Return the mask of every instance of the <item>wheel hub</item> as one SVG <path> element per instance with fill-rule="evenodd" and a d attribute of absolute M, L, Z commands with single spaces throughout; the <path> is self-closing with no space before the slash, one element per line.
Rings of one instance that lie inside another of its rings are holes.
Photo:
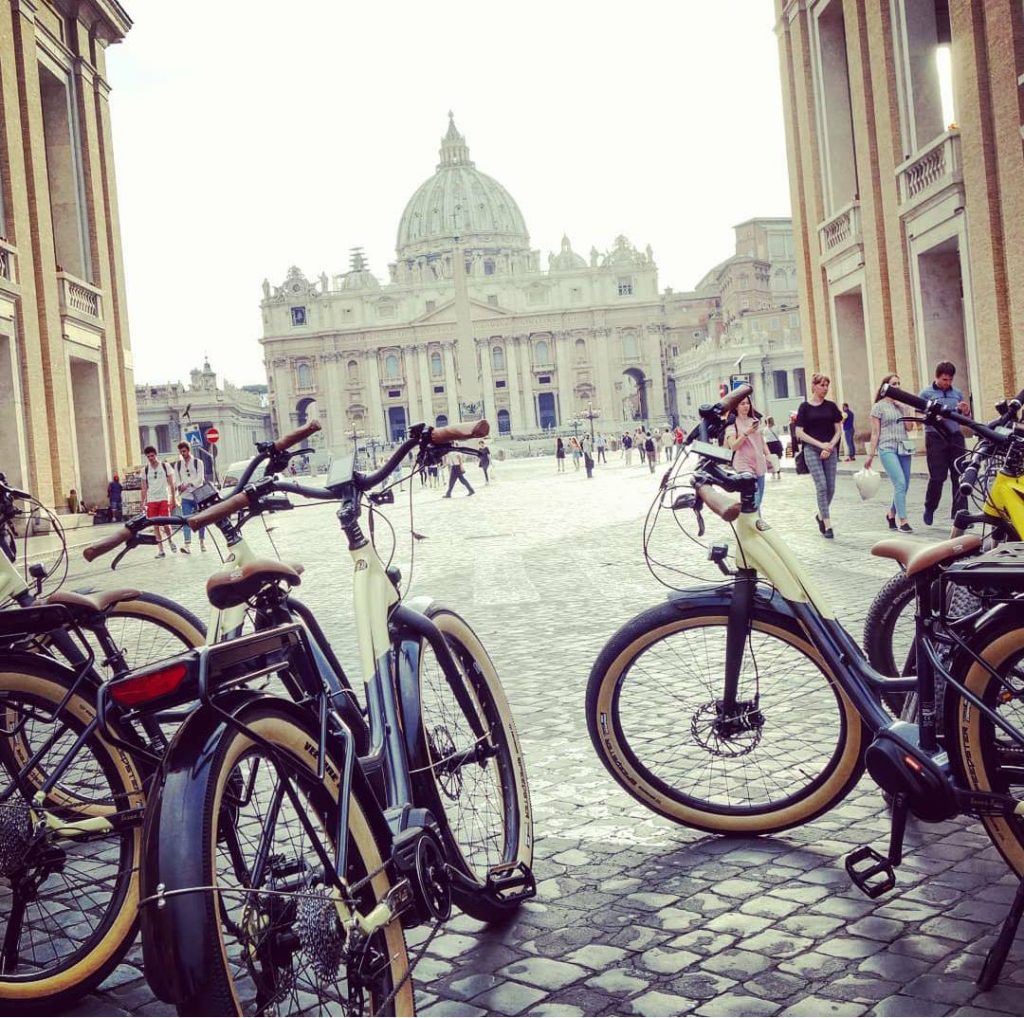
<path fill-rule="evenodd" d="M 727 713 L 721 700 L 704 703 L 696 709 L 691 719 L 691 732 L 696 742 L 716 756 L 735 757 L 747 755 L 760 743 L 765 720 L 756 700 L 738 701 Z"/>

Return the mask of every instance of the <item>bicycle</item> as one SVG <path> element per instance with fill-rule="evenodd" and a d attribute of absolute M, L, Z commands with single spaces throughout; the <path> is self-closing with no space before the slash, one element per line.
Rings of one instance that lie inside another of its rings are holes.
<path fill-rule="evenodd" d="M 959 550 L 958 557 L 980 554 L 1005 541 L 1017 541 L 1024 532 L 1024 506 L 1017 492 L 1024 491 L 1024 462 L 1011 463 L 1005 460 L 1007 430 L 1002 442 L 982 439 L 968 456 L 960 475 L 959 492 L 965 498 L 973 496 L 980 503 L 979 512 L 960 510 L 954 518 L 949 538 Z M 908 674 L 914 671 L 913 644 L 913 608 L 915 601 L 915 582 L 902 570 L 885 583 L 872 602 L 864 626 L 863 644 L 869 659 L 876 669 L 886 675 Z M 1002 401 L 996 408 L 1001 416 L 987 425 L 995 431 L 1016 426 L 1024 400 L 1023 391 L 1012 399 Z M 898 538 L 878 543 L 876 554 L 898 553 L 902 547 L 921 548 Z M 958 604 L 950 609 L 965 615 L 977 607 L 975 599 L 965 591 L 957 593 Z M 901 698 L 894 698 L 889 707 L 898 715 L 906 707 Z M 965 532 L 975 524 L 984 528 L 980 539 Z M 921 410 L 926 402 L 916 397 L 911 406 Z M 906 720 L 915 720 L 911 703 Z"/>
<path fill-rule="evenodd" d="M 418 423 L 379 470 L 363 476 L 350 456 L 333 463 L 324 488 L 271 476 L 249 483 L 258 455 L 233 493 L 189 518 L 194 527 L 260 515 L 282 493 L 341 502 L 337 515 L 354 564 L 354 617 L 366 693 L 363 707 L 311 614 L 288 592 L 302 581 L 297 569 L 273 561 L 225 571 L 208 582 L 210 601 L 222 607 L 249 604 L 255 608 L 255 633 L 196 650 L 113 683 L 103 690 L 99 712 L 117 725 L 129 724 L 152 711 L 198 700 L 200 705 L 176 734 L 147 810 L 142 873 L 143 946 L 152 990 L 184 1014 L 284 1011 L 342 1003 L 350 1012 L 413 1013 L 413 988 L 402 926 L 443 922 L 454 904 L 485 922 L 506 920 L 534 893 L 532 812 L 518 735 L 497 673 L 479 638 L 458 614 L 423 597 L 404 603 L 397 569 L 387 569 L 359 523 L 363 506 L 394 500 L 391 491 L 372 491 L 415 451 L 417 471 L 460 448 L 456 443 L 487 435 L 487 422 L 433 429 Z M 286 695 L 273 695 L 264 685 L 277 674 Z"/>
<path fill-rule="evenodd" d="M 893 795 L 892 832 L 886 855 L 867 845 L 849 855 L 845 866 L 854 884 L 873 898 L 894 887 L 908 812 L 931 823 L 962 815 L 980 816 L 993 842 L 1018 875 L 1024 874 L 1024 805 L 1018 795 L 1024 776 L 1019 764 L 1024 741 L 1018 718 L 1024 696 L 1024 633 L 1015 599 L 1024 588 L 1024 548 L 1006 544 L 988 555 L 948 565 L 936 585 L 918 580 L 917 675 L 887 678 L 871 667 L 821 591 L 775 529 L 754 510 L 755 477 L 730 470 L 728 453 L 711 443 L 723 427 L 722 416 L 750 391 L 744 385 L 716 406 L 701 407 L 701 421 L 686 442 L 698 463 L 683 495 L 673 483 L 679 468 L 667 471 L 660 494 L 677 511 L 695 511 L 703 533 L 702 509 L 708 508 L 732 525 L 737 540 L 736 569 L 729 570 L 725 545 L 713 546 L 711 556 L 730 581 L 672 593 L 664 604 L 640 614 L 614 634 L 596 659 L 588 682 L 586 707 L 589 736 L 606 769 L 629 794 L 657 813 L 686 826 L 721 834 L 769 834 L 802 824 L 830 810 L 851 790 L 865 767 L 882 789 Z M 945 607 L 952 584 L 983 592 L 991 608 L 969 620 L 947 618 Z M 893 720 L 881 701 L 884 694 L 913 692 L 920 697 L 920 726 Z M 986 439 L 1002 442 L 1008 436 L 930 403 L 926 412 L 965 424 Z M 940 747 L 936 725 L 935 676 L 945 679 L 945 748 Z M 1008 439 L 1016 456 L 1024 436 L 1015 432 Z M 909 395 L 892 389 L 893 398 L 905 402 Z M 740 493 L 738 503 L 717 489 Z M 948 647 L 951 664 L 947 669 L 941 651 Z"/>

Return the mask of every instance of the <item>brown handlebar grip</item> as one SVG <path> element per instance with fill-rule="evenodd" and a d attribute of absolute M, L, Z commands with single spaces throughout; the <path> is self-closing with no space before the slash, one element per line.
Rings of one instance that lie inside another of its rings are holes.
<path fill-rule="evenodd" d="M 249 499 L 247 494 L 243 491 L 226 499 L 189 516 L 187 522 L 190 528 L 194 530 L 215 523 L 224 518 L 249 506 Z"/>
<path fill-rule="evenodd" d="M 740 402 L 752 393 L 752 387 L 748 384 L 744 384 L 733 390 L 721 401 L 722 408 L 724 413 L 733 413 Z"/>
<path fill-rule="evenodd" d="M 740 516 L 741 505 L 738 501 L 731 499 L 711 485 L 699 485 L 696 490 L 698 495 L 705 505 L 717 515 L 727 522 L 732 522 Z"/>
<path fill-rule="evenodd" d="M 132 537 L 132 531 L 125 527 L 121 527 L 116 531 L 90 544 L 83 549 L 83 556 L 87 562 L 91 562 L 98 557 L 127 542 Z"/>
<path fill-rule="evenodd" d="M 479 421 L 448 426 L 432 429 L 430 436 L 431 443 L 439 445 L 477 438 L 485 438 L 489 433 L 490 428 L 487 420 L 483 419 Z"/>
<path fill-rule="evenodd" d="M 298 444 L 322 429 L 322 425 L 318 420 L 314 420 L 301 428 L 275 441 L 274 446 L 275 451 L 282 452 L 293 446 Z"/>

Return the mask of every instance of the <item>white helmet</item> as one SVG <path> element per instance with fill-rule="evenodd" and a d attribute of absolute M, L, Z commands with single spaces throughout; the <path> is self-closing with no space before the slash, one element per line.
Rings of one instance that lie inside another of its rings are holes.
<path fill-rule="evenodd" d="M 880 475 L 874 471 L 865 467 L 858 471 L 854 475 L 854 480 L 858 489 L 861 499 L 866 501 L 872 498 L 877 494 L 881 481 Z"/>

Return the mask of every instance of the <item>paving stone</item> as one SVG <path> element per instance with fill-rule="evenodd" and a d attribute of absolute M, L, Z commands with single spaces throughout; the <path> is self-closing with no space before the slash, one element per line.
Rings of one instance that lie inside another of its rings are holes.
<path fill-rule="evenodd" d="M 120 964 L 107 977 L 97 989 L 101 992 L 111 990 L 140 980 L 144 977 L 141 970 L 130 965 Z"/>
<path fill-rule="evenodd" d="M 901 986 L 901 982 L 888 981 L 860 971 L 838 977 L 831 981 L 828 987 L 830 995 L 843 1000 L 872 1003 L 897 993 Z"/>
<path fill-rule="evenodd" d="M 819 945 L 818 950 L 830 956 L 849 959 L 864 958 L 878 952 L 882 946 L 879 942 L 863 938 L 840 936 L 836 936 Z"/>
<path fill-rule="evenodd" d="M 660 926 L 667 930 L 687 930 L 702 922 L 704 917 L 701 913 L 685 909 L 672 907 L 662 909 L 657 912 L 656 919 Z"/>
<path fill-rule="evenodd" d="M 701 961 L 701 968 L 741 980 L 748 979 L 771 966 L 772 962 L 763 955 L 750 951 L 733 948 L 718 953 Z"/>
<path fill-rule="evenodd" d="M 885 998 L 872 1008 L 872 1014 L 882 1016 L 912 1016 L 912 1018 L 946 1015 L 950 1011 L 950 1006 L 919 998 L 900 994 Z"/>
<path fill-rule="evenodd" d="M 678 895 L 649 892 L 636 892 L 628 895 L 626 900 L 632 904 L 650 911 L 657 911 L 674 904 L 678 899 Z"/>
<path fill-rule="evenodd" d="M 564 960 L 594 970 L 602 969 L 620 962 L 628 953 L 623 949 L 600 944 L 591 944 L 585 947 L 580 948 L 565 956 Z"/>
<path fill-rule="evenodd" d="M 749 915 L 742 913 L 731 912 L 717 916 L 704 924 L 707 929 L 739 936 L 745 936 L 752 935 L 772 925 L 773 920 L 768 917 Z"/>
<path fill-rule="evenodd" d="M 878 916 L 867 916 L 848 926 L 848 931 L 851 935 L 887 942 L 891 942 L 900 937 L 905 928 L 905 924 Z"/>
<path fill-rule="evenodd" d="M 696 971 L 686 972 L 672 980 L 667 984 L 666 988 L 683 996 L 697 1000 L 706 1000 L 719 995 L 736 984 L 736 980 L 731 978 L 708 971 Z"/>
<path fill-rule="evenodd" d="M 754 996 L 779 1002 L 788 1000 L 806 991 L 807 987 L 807 981 L 794 975 L 784 973 L 777 969 L 773 969 L 762 972 L 754 978 L 743 983 L 743 990 Z"/>
<path fill-rule="evenodd" d="M 961 979 L 956 979 L 931 972 L 907 982 L 904 988 L 905 993 L 914 997 L 950 1004 L 966 1004 L 979 993 L 975 982 Z"/>
<path fill-rule="evenodd" d="M 543 1003 L 545 1004 L 535 1005 L 529 1012 L 531 1016 L 552 1016 L 552 1018 L 560 1018 L 560 1016 L 583 1016 L 586 1012 L 580 1007 L 567 1005 L 559 1003 Z"/>
<path fill-rule="evenodd" d="M 798 1018 L 820 1018 L 831 1015 L 838 1016 L 857 1016 L 862 1015 L 868 1010 L 866 1005 L 845 1001 L 836 1001 L 824 997 L 812 995 L 804 998 L 794 1004 L 789 1005 L 782 1011 L 782 1015 Z"/>
<path fill-rule="evenodd" d="M 887 950 L 883 950 L 861 962 L 857 970 L 883 978 L 899 982 L 908 981 L 917 975 L 926 971 L 931 967 L 928 961 L 903 954 L 895 953 Z"/>
<path fill-rule="evenodd" d="M 633 970 L 627 970 L 620 968 L 611 968 L 587 980 L 585 985 L 602 990 L 616 998 L 623 998 L 647 989 L 650 985 L 650 981 L 633 974 Z"/>
<path fill-rule="evenodd" d="M 643 953 L 639 960 L 641 965 L 650 970 L 665 975 L 671 975 L 682 971 L 700 960 L 700 956 L 692 951 L 657 947 Z"/>
<path fill-rule="evenodd" d="M 726 993 L 703 1004 L 696 1008 L 694 1013 L 698 1015 L 714 1016 L 757 1015 L 775 1015 L 781 1010 L 780 1005 L 776 1003 L 751 996 L 732 993 Z"/>
<path fill-rule="evenodd" d="M 690 1013 L 695 1006 L 695 1001 L 687 998 L 658 991 L 651 991 L 635 998 L 627 1003 L 633 1014 L 648 1016 L 659 1016 L 682 1015 Z"/>
<path fill-rule="evenodd" d="M 505 981 L 474 999 L 472 1003 L 499 1014 L 516 1015 L 529 1010 L 547 995 L 545 990 L 511 981 Z M 442 1009 L 437 1012 L 443 1014 L 444 1002 L 437 1005 Z"/>
<path fill-rule="evenodd" d="M 740 949 L 759 953 L 773 959 L 786 959 L 807 951 L 815 943 L 812 939 L 792 934 L 787 931 L 774 928 L 760 933 L 737 944 Z"/>
<path fill-rule="evenodd" d="M 552 959 L 538 958 L 526 958 L 498 970 L 497 975 L 551 990 L 559 989 L 589 975 L 588 971 L 580 966 Z"/>
<path fill-rule="evenodd" d="M 715 954 L 733 945 L 736 939 L 734 936 L 717 932 L 706 928 L 691 931 L 681 935 L 668 943 L 668 947 L 694 952 L 700 955 L 710 955 Z"/>
<path fill-rule="evenodd" d="M 417 1014 L 421 1015 L 454 1016 L 479 1016 L 487 1014 L 487 1010 L 483 1007 L 478 1006 L 461 1001 L 437 1001 L 423 1008 L 417 1007 Z"/>
<path fill-rule="evenodd" d="M 828 956 L 815 951 L 811 951 L 782 962 L 779 966 L 780 971 L 811 979 L 823 978 L 842 970 L 844 966 L 844 960 Z"/>
<path fill-rule="evenodd" d="M 766 894 L 754 899 L 744 902 L 740 907 L 740 912 L 776 919 L 780 919 L 793 913 L 800 909 L 800 904 L 775 897 Z"/>
<path fill-rule="evenodd" d="M 492 972 L 477 972 L 448 982 L 444 989 L 445 995 L 461 1000 L 469 1000 L 489 990 L 493 989 L 504 981 Z"/>
<path fill-rule="evenodd" d="M 897 954 L 905 954 L 934 961 L 945 957 L 955 950 L 959 950 L 959 944 L 936 937 L 929 937 L 913 934 L 909 934 L 902 937 L 892 943 L 888 949 Z"/>

